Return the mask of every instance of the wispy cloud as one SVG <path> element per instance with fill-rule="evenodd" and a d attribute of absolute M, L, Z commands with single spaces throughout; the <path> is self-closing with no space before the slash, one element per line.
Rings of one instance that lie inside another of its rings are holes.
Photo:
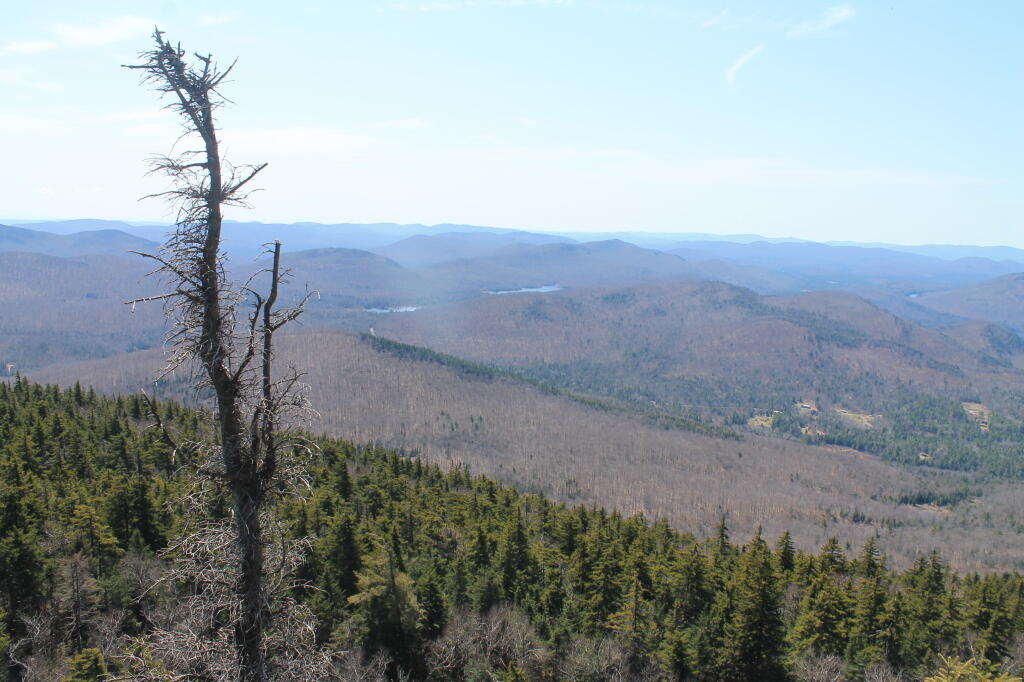
<path fill-rule="evenodd" d="M 540 5 L 564 5 L 573 4 L 575 0 L 426 0 L 418 2 L 400 2 L 392 3 L 391 7 L 396 10 L 405 11 L 432 12 L 447 12 L 465 9 L 497 7 L 514 7 Z"/>
<path fill-rule="evenodd" d="M 205 27 L 225 24 L 234 21 L 239 17 L 239 13 L 235 12 L 228 12 L 230 13 L 214 14 L 209 14 L 201 16 L 199 20 L 199 24 Z"/>
<path fill-rule="evenodd" d="M 4 68 L 0 70 L 0 86 L 6 86 L 23 89 L 31 89 L 47 91 L 56 91 L 61 89 L 61 86 L 52 82 L 39 80 L 33 76 L 31 71 L 27 69 L 17 68 Z"/>
<path fill-rule="evenodd" d="M 789 34 L 792 37 L 808 35 L 825 31 L 851 19 L 855 16 L 856 11 L 851 5 L 838 5 L 827 8 L 822 15 L 815 19 L 802 22 L 793 27 Z"/>
<path fill-rule="evenodd" d="M 708 17 L 700 23 L 700 29 L 707 29 L 720 24 L 725 16 L 725 12 L 724 11 L 712 16 Z"/>
<path fill-rule="evenodd" d="M 5 44 L 0 50 L 0 53 L 23 54 L 27 55 L 40 53 L 55 48 L 56 44 L 50 41 L 40 40 L 34 41 L 16 41 Z"/>
<path fill-rule="evenodd" d="M 400 119 L 381 122 L 375 126 L 381 128 L 404 129 L 421 129 L 428 128 L 432 126 L 431 122 L 419 119 Z"/>
<path fill-rule="evenodd" d="M 0 131 L 6 135 L 36 135 L 43 136 L 68 133 L 74 130 L 74 127 L 61 120 L 36 116 L 16 114 L 0 114 Z"/>
<path fill-rule="evenodd" d="M 758 45 L 739 56 L 725 71 L 726 80 L 730 85 L 734 85 L 736 80 L 737 74 L 753 59 L 763 50 L 764 45 Z"/>
<path fill-rule="evenodd" d="M 763 187 L 783 187 L 804 188 L 809 187 L 908 186 L 942 186 L 987 184 L 987 180 L 977 177 L 939 174 L 923 171 L 883 168 L 824 168 L 794 159 L 759 157 L 719 157 L 687 161 L 668 168 L 659 168 L 659 172 L 689 183 L 728 184 Z"/>
<path fill-rule="evenodd" d="M 335 156 L 340 153 L 350 154 L 362 151 L 377 144 L 377 140 L 372 137 L 347 132 L 336 128 L 314 127 L 292 127 L 290 128 L 239 130 L 232 135 L 232 142 L 245 149 L 261 150 L 269 157 L 275 155 L 302 156 Z"/>
<path fill-rule="evenodd" d="M 51 28 L 64 45 L 75 47 L 91 47 L 107 45 L 127 39 L 143 37 L 152 32 L 153 28 L 153 22 L 139 17 L 129 16 L 121 16 L 99 23 L 88 25 L 57 24 Z"/>

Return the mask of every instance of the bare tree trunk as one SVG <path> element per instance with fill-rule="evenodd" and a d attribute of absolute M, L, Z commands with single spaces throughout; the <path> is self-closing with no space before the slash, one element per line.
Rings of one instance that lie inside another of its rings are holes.
<path fill-rule="evenodd" d="M 234 289 L 226 279 L 221 258 L 222 207 L 244 203 L 243 187 L 266 165 L 224 170 L 213 114 L 222 101 L 217 89 L 232 68 L 220 72 L 209 56 L 196 55 L 196 65 L 187 64 L 181 46 L 173 46 L 155 31 L 156 49 L 142 54 L 145 63 L 129 67 L 144 71 L 144 80 L 155 84 L 157 90 L 174 98 L 169 107 L 180 113 L 188 133 L 199 136 L 203 148 L 174 159 L 162 158 L 153 167 L 172 176 L 177 188 L 160 194 L 180 203 L 178 226 L 160 255 L 141 254 L 160 263 L 159 271 L 170 278 L 173 290 L 163 296 L 176 327 L 171 336 L 176 351 L 171 365 L 197 358 L 216 400 L 221 464 L 218 471 L 208 472 L 225 482 L 231 497 L 237 549 L 235 644 L 240 682 L 265 682 L 268 678 L 268 664 L 264 636 L 270 616 L 264 584 L 264 552 L 261 516 L 265 495 L 278 473 L 276 433 L 281 407 L 296 406 L 300 400 L 292 393 L 299 375 L 294 373 L 280 383 L 273 382 L 273 332 L 302 313 L 302 306 L 274 312 L 281 278 L 281 242 L 274 243 L 269 295 L 265 299 L 247 285 Z M 240 298 L 255 298 L 246 334 L 239 332 L 236 314 Z"/>

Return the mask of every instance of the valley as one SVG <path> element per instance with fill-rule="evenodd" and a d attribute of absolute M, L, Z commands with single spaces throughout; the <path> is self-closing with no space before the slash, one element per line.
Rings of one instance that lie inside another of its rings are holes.
<path fill-rule="evenodd" d="M 835 535 L 853 547 L 874 535 L 899 566 L 932 549 L 957 548 L 950 561 L 963 571 L 1024 568 L 1024 518 L 1018 518 L 1024 475 L 1023 342 L 1003 319 L 966 320 L 964 309 L 934 304 L 935 324 L 899 316 L 897 307 L 857 295 L 865 280 L 847 282 L 852 290 L 791 291 L 807 282 L 808 262 L 821 270 L 872 257 L 880 249 L 773 243 L 759 266 L 752 263 L 759 245 L 688 242 L 685 254 L 657 251 L 615 240 L 580 243 L 533 233 L 471 231 L 407 236 L 374 252 L 335 246 L 285 253 L 292 284 L 283 293 L 288 301 L 315 290 L 300 331 L 286 336 L 286 361 L 305 370 L 317 416 L 307 427 L 361 443 L 379 443 L 448 467 L 460 463 L 515 487 L 573 504 L 601 505 L 668 521 L 698 534 L 709 532 L 724 512 L 739 533 L 792 531 L 798 546 L 812 548 Z M 8 374 L 21 372 L 34 380 L 65 385 L 77 382 L 109 394 L 149 393 L 201 405 L 181 372 L 151 384 L 160 369 L 165 329 L 159 303 L 125 307 L 124 301 L 158 293 L 141 258 L 100 253 L 60 257 L 8 251 L 0 280 L 1 358 Z M 939 277 L 938 257 L 893 251 L 874 267 L 892 290 L 907 286 L 898 277 Z M 708 277 L 693 259 L 697 245 L 715 258 L 736 257 L 716 273 L 738 272 L 776 284 L 752 289 Z M 994 263 L 970 269 L 953 260 L 946 298 L 989 284 L 958 286 L 969 271 L 990 274 L 1008 266 Z M 908 298 L 923 311 L 939 293 Z M 242 275 L 260 273 L 237 257 L 233 267 Z M 373 242 L 372 233 L 347 235 L 348 243 Z"/>
<path fill-rule="evenodd" d="M 307 427 L 361 443 L 374 443 L 419 456 L 447 468 L 459 463 L 524 491 L 537 492 L 571 504 L 611 506 L 627 515 L 641 514 L 650 519 L 663 518 L 700 536 L 711 532 L 723 513 L 741 538 L 761 527 L 769 537 L 790 529 L 798 546 L 812 548 L 837 535 L 854 548 L 875 535 L 896 566 L 906 566 L 917 556 L 942 547 L 953 565 L 962 570 L 1007 570 L 1024 568 L 1024 483 L 923 467 L 906 468 L 847 447 L 805 444 L 762 434 L 755 428 L 711 428 L 660 409 L 640 410 L 628 403 L 565 392 L 417 348 L 341 332 L 307 332 L 285 336 L 285 361 L 306 368 L 310 399 L 317 413 Z M 141 391 L 195 403 L 187 376 L 179 375 L 151 384 L 162 355 L 156 350 L 29 374 L 34 381 L 87 384 L 109 394 L 132 395 Z M 905 503 L 901 500 L 940 499 L 964 490 L 972 491 L 962 503 L 939 507 Z"/>

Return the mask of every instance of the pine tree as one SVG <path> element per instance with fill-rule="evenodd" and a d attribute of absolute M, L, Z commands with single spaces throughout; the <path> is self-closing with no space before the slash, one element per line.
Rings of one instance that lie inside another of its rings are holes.
<path fill-rule="evenodd" d="M 1000 673 L 997 668 L 988 661 L 971 659 L 965 661 L 956 657 L 946 657 L 940 655 L 941 667 L 935 675 L 925 678 L 924 682 L 1022 682 L 1022 678 Z"/>
<path fill-rule="evenodd" d="M 795 566 L 795 549 L 790 531 L 786 530 L 776 543 L 775 553 L 776 571 L 781 575 L 791 572 Z"/>
<path fill-rule="evenodd" d="M 323 535 L 314 545 L 310 562 L 312 566 L 313 579 L 319 589 L 311 599 L 311 605 L 326 629 L 330 631 L 343 614 L 349 598 L 356 593 L 358 586 L 357 574 L 362 567 L 361 556 L 356 536 L 354 517 L 347 508 L 343 508 L 327 522 Z"/>
<path fill-rule="evenodd" d="M 884 560 L 878 548 L 877 543 L 878 538 L 877 534 L 872 536 L 863 548 L 861 554 L 858 558 L 856 564 L 857 572 L 862 576 L 868 578 L 875 576 L 884 569 L 885 565 Z"/>
<path fill-rule="evenodd" d="M 945 568 L 938 556 L 934 554 L 928 558 L 920 557 L 906 577 L 909 583 L 906 595 L 906 631 L 903 637 L 903 649 L 901 656 L 904 660 L 919 662 L 925 660 L 928 653 L 940 653 L 945 634 L 952 624 L 949 619 L 954 615 L 949 612 L 950 603 L 946 588 L 946 575 Z"/>
<path fill-rule="evenodd" d="M 513 510 L 512 517 L 506 525 L 498 544 L 495 560 L 495 565 L 499 575 L 501 592 L 505 599 L 509 601 L 516 601 L 520 596 L 530 577 L 531 561 L 528 542 L 520 511 L 518 507 Z"/>
<path fill-rule="evenodd" d="M 844 588 L 840 585 L 834 576 L 828 573 L 821 573 L 812 583 L 807 590 L 801 602 L 799 615 L 790 636 L 794 656 L 809 652 L 826 655 L 841 656 L 846 647 L 849 622 L 849 606 Z"/>
<path fill-rule="evenodd" d="M 447 621 L 447 612 L 444 597 L 443 582 L 436 562 L 431 560 L 424 571 L 417 578 L 415 582 L 415 591 L 417 600 L 422 612 L 422 629 L 424 637 L 431 638 L 441 633 Z"/>
<path fill-rule="evenodd" d="M 837 538 L 831 536 L 823 546 L 817 558 L 817 568 L 820 573 L 837 573 L 845 571 L 847 562 L 845 554 L 840 546 Z"/>
<path fill-rule="evenodd" d="M 976 589 L 977 593 L 967 606 L 966 625 L 969 630 L 976 634 L 975 650 L 980 657 L 998 663 L 1006 656 L 1010 637 L 1012 632 L 1012 621 L 1006 605 L 1001 585 L 994 577 L 990 576 L 982 580 Z"/>
<path fill-rule="evenodd" d="M 63 682 L 101 682 L 107 678 L 107 667 L 103 656 L 100 650 L 95 648 L 88 648 L 81 651 L 72 659 L 70 667 L 70 675 L 64 678 Z"/>
<path fill-rule="evenodd" d="M 364 648 L 369 655 L 385 649 L 405 668 L 409 669 L 418 645 L 423 616 L 416 594 L 414 581 L 406 574 L 397 570 L 396 562 L 389 551 L 377 551 L 367 558 L 357 577 L 357 591 L 348 599 L 359 622 Z"/>
<path fill-rule="evenodd" d="M 784 636 L 780 601 L 771 553 L 759 535 L 750 545 L 740 558 L 735 577 L 729 587 L 733 594 L 733 610 L 725 625 L 719 659 L 723 682 L 744 682 L 748 680 L 759 680 L 766 682 L 786 679 L 782 663 L 784 651 Z"/>
<path fill-rule="evenodd" d="M 862 580 L 856 588 L 854 594 L 854 608 L 850 622 L 848 643 L 845 654 L 848 665 L 847 673 L 855 679 L 859 679 L 868 665 L 887 660 L 883 634 L 886 628 L 884 622 L 887 600 L 887 582 L 882 574 L 877 573 Z"/>
<path fill-rule="evenodd" d="M 608 619 L 608 627 L 621 635 L 633 651 L 638 651 L 643 648 L 650 633 L 652 610 L 643 581 L 641 574 L 643 569 L 638 566 L 633 569 L 627 588 L 621 601 L 619 609 L 610 615 Z"/>

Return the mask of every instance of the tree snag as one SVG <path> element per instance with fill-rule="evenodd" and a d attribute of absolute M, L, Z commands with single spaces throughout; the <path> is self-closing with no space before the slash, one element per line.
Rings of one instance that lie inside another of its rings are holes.
<path fill-rule="evenodd" d="M 191 62 L 180 45 L 173 45 L 155 28 L 155 48 L 140 55 L 142 63 L 126 67 L 142 71 L 142 81 L 172 100 L 166 107 L 179 114 L 185 130 L 182 139 L 198 141 L 200 148 L 154 159 L 151 170 L 171 177 L 173 188 L 155 195 L 172 201 L 178 208 L 177 224 L 159 252 L 139 254 L 154 261 L 169 287 L 164 295 L 127 302 L 132 305 L 155 298 L 163 299 L 172 328 L 168 337 L 173 350 L 167 370 L 195 361 L 199 367 L 197 387 L 213 389 L 219 453 L 202 472 L 222 482 L 231 498 L 236 558 L 233 577 L 236 602 L 232 611 L 238 678 L 241 682 L 265 682 L 268 678 L 268 650 L 264 638 L 271 614 L 264 582 L 264 509 L 267 493 L 279 478 L 279 448 L 286 447 L 276 435 L 286 411 L 305 407 L 298 383 L 300 375 L 292 368 L 282 379 L 273 378 L 273 336 L 276 331 L 301 314 L 304 301 L 294 308 L 276 310 L 279 287 L 287 274 L 281 270 L 281 243 L 271 246 L 272 264 L 262 273 L 270 275 L 269 293 L 264 296 L 254 290 L 252 280 L 241 285 L 232 283 L 226 275 L 221 244 L 223 207 L 246 205 L 248 183 L 267 165 L 232 166 L 221 158 L 214 113 L 226 101 L 219 90 L 235 64 L 221 70 L 209 55 L 196 54 Z M 247 321 L 240 320 L 242 307 L 247 307 Z"/>

